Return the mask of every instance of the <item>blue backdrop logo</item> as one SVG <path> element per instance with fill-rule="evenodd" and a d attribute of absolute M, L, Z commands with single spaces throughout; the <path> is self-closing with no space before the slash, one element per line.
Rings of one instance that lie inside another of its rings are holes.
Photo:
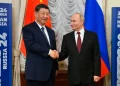
<path fill-rule="evenodd" d="M 114 86 L 120 86 L 120 7 L 113 7 L 112 10 L 112 81 L 111 85 Z"/>
<path fill-rule="evenodd" d="M 12 4 L 2 3 L 0 3 L 0 86 L 12 86 Z"/>

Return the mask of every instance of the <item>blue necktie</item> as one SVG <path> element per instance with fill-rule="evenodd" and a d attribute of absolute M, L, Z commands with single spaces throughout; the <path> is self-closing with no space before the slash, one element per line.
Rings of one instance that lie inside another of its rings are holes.
<path fill-rule="evenodd" d="M 44 35 L 46 40 L 48 43 L 50 45 L 48 41 L 47 37 L 44 31 L 44 27 L 41 28 L 43 35 Z"/>

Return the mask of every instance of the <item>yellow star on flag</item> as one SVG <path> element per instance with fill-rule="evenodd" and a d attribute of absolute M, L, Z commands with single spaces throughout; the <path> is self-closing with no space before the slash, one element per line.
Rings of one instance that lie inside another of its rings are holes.
<path fill-rule="evenodd" d="M 43 0 L 40 0 L 40 3 L 43 3 Z"/>

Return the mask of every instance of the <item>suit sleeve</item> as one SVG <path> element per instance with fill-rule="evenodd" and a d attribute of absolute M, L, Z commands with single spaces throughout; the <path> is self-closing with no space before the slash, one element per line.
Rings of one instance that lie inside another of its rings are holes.
<path fill-rule="evenodd" d="M 96 76 L 100 76 L 101 74 L 101 64 L 100 55 L 100 51 L 98 39 L 96 33 L 95 35 L 94 38 L 95 36 L 94 43 L 94 75 Z"/>
<path fill-rule="evenodd" d="M 59 61 L 61 61 L 67 58 L 68 57 L 67 44 L 66 40 L 66 36 L 63 36 L 63 39 L 61 48 L 61 52 L 59 54 Z"/>
<path fill-rule="evenodd" d="M 24 26 L 22 30 L 23 34 L 23 38 L 25 45 L 26 49 L 31 52 L 36 53 L 42 56 L 47 57 L 49 52 L 49 49 L 47 47 L 43 46 L 41 46 L 38 42 L 37 44 L 34 40 L 34 36 L 32 32 L 29 28 L 25 27 Z"/>
<path fill-rule="evenodd" d="M 54 50 L 58 50 L 56 48 L 56 43 L 55 36 L 55 32 L 53 30 L 54 38 L 54 44 L 53 45 L 55 46 Z M 56 65 L 56 70 L 60 69 L 58 67 L 58 63 L 57 59 L 54 60 Z"/>

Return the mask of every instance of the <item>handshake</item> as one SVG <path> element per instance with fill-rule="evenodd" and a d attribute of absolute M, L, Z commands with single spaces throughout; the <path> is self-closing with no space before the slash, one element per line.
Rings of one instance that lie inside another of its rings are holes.
<path fill-rule="evenodd" d="M 54 59 L 58 59 L 59 57 L 59 52 L 55 50 L 50 50 L 49 55 Z"/>

